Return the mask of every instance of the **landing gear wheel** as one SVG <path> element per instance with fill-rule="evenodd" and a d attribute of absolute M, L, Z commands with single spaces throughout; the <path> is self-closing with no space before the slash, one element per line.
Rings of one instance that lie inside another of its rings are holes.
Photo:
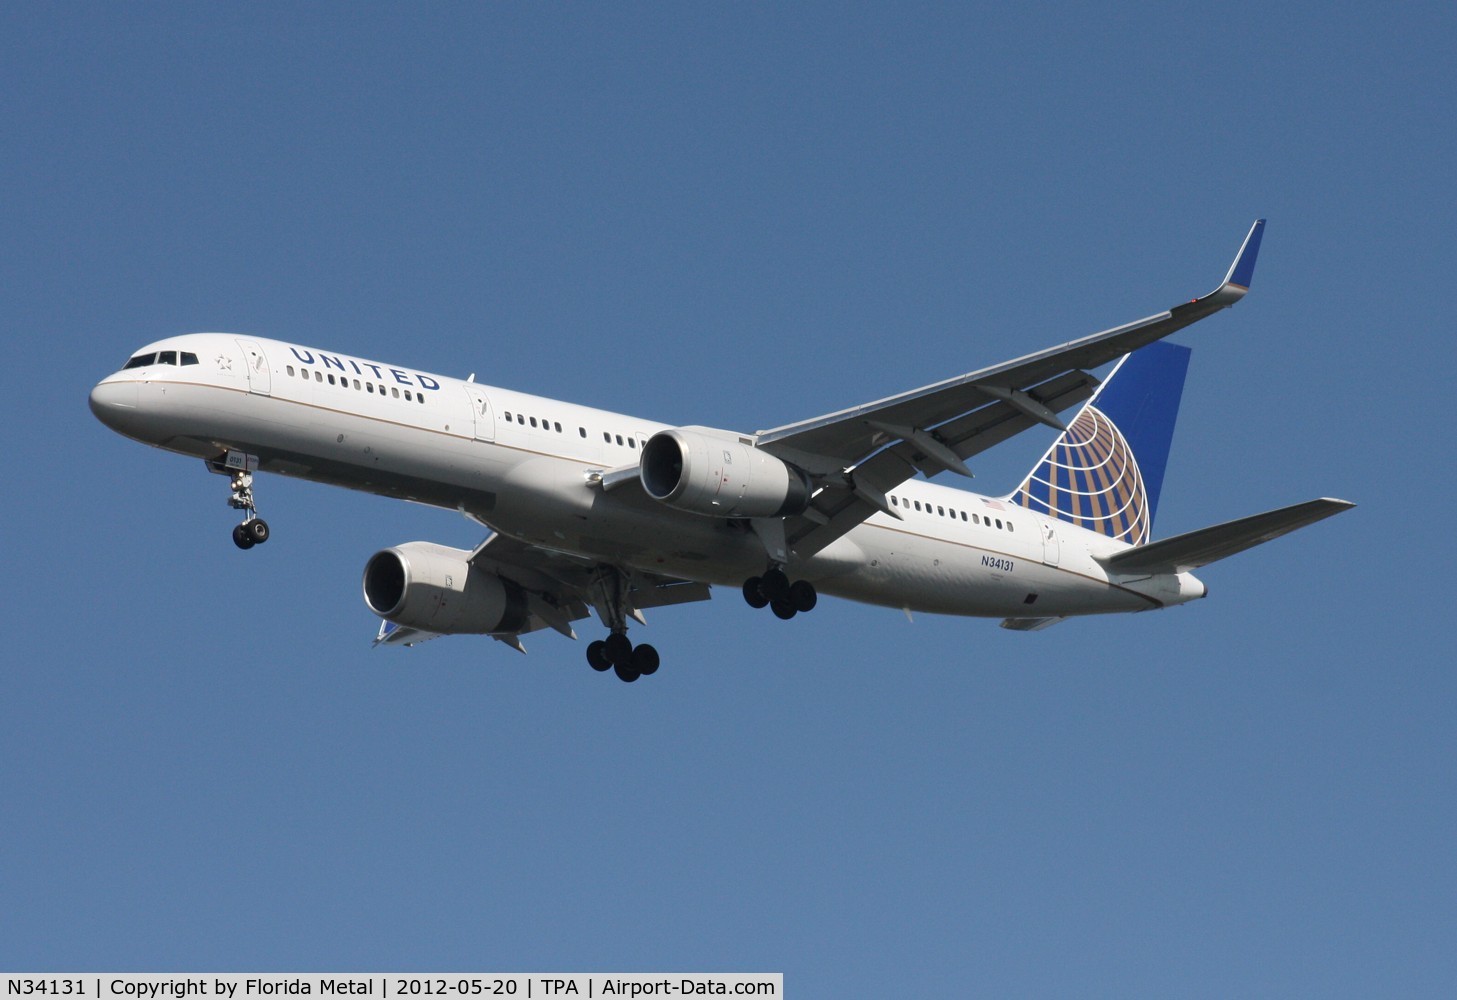
<path fill-rule="evenodd" d="M 744 598 L 750 607 L 760 610 L 770 602 L 763 590 L 761 577 L 751 577 L 744 582 L 742 590 Z"/>
<path fill-rule="evenodd" d="M 789 588 L 788 601 L 798 612 L 808 612 L 814 609 L 817 603 L 817 591 L 809 581 L 801 580 L 793 583 Z"/>
<path fill-rule="evenodd" d="M 660 664 L 660 658 L 658 652 L 652 645 L 644 643 L 634 647 L 631 660 L 631 666 L 640 676 L 649 676 L 656 672 Z"/>
<path fill-rule="evenodd" d="M 252 548 L 256 542 L 246 524 L 237 524 L 232 531 L 232 537 L 234 542 L 238 548 L 246 550 Z"/>
<path fill-rule="evenodd" d="M 624 682 L 631 683 L 639 679 L 641 673 L 629 664 L 616 663 L 613 668 L 618 678 Z"/>
<path fill-rule="evenodd" d="M 789 597 L 790 585 L 788 579 L 781 569 L 774 568 L 765 573 L 760 579 L 760 588 L 763 594 L 771 603 L 785 600 Z"/>
<path fill-rule="evenodd" d="M 612 663 L 608 658 L 606 652 L 606 643 L 601 640 L 596 640 L 589 643 L 586 649 L 586 657 L 589 664 L 595 671 L 604 672 L 612 667 Z"/>
<path fill-rule="evenodd" d="M 621 668 L 631 664 L 633 649 L 632 643 L 624 633 L 614 632 L 608 636 L 604 643 L 604 651 L 610 663 L 615 667 L 619 667 L 619 676 L 621 676 Z"/>
<path fill-rule="evenodd" d="M 247 531 L 255 544 L 263 544 L 270 538 L 270 530 L 268 524 L 262 519 L 256 518 L 247 522 L 243 526 Z"/>
<path fill-rule="evenodd" d="M 796 608 L 791 602 L 775 600 L 771 602 L 771 609 L 776 616 L 782 620 L 788 620 L 793 618 L 798 613 Z"/>

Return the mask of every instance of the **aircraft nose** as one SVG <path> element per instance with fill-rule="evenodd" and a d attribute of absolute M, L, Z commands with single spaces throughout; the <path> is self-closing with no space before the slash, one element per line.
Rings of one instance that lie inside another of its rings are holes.
<path fill-rule="evenodd" d="M 103 381 L 95 386 L 89 395 L 89 404 L 93 413 L 102 423 L 115 430 L 122 431 L 137 417 L 138 399 L 138 383 L 131 380 L 121 381 Z"/>

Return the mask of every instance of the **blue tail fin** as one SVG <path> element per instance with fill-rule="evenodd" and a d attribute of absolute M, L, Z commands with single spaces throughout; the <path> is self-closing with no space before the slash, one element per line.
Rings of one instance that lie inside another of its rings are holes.
<path fill-rule="evenodd" d="M 1160 341 L 1125 356 L 1074 420 L 1009 499 L 1022 506 L 1133 544 L 1149 542 L 1167 461 L 1191 349 Z"/>

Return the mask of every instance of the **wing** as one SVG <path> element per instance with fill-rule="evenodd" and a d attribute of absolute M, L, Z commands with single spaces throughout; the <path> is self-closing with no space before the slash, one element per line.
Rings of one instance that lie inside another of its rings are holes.
<path fill-rule="evenodd" d="M 380 627 L 372 645 L 376 647 L 382 645 L 396 645 L 408 647 L 439 637 L 440 633 L 432 632 L 400 625 L 382 618 Z"/>
<path fill-rule="evenodd" d="M 1127 549 L 1098 560 L 1111 571 L 1126 574 L 1181 572 L 1195 569 L 1238 553 L 1354 507 L 1352 503 L 1340 499 L 1322 498 L 1216 525 Z"/>
<path fill-rule="evenodd" d="M 519 648 L 519 635 L 547 627 L 576 640 L 571 623 L 590 616 L 594 609 L 606 623 L 607 588 L 625 587 L 625 611 L 645 625 L 641 610 L 711 599 L 709 585 L 667 576 L 599 564 L 583 557 L 527 543 L 498 533 L 487 538 L 473 553 L 470 561 L 479 568 L 515 582 L 528 597 L 529 626 L 510 637 L 495 636 Z"/>
<path fill-rule="evenodd" d="M 525 653 L 520 636 L 549 627 L 572 639 L 577 639 L 571 623 L 589 617 L 595 609 L 605 623 L 609 596 L 622 601 L 625 613 L 646 625 L 641 610 L 711 599 L 710 587 L 705 584 L 598 563 L 576 555 L 526 543 L 498 533 L 491 535 L 470 554 L 470 562 L 478 568 L 514 582 L 527 598 L 527 625 L 514 633 L 491 633 L 491 637 Z M 412 646 L 439 636 L 435 633 L 383 621 L 373 644 Z"/>
<path fill-rule="evenodd" d="M 931 477 L 947 469 L 970 476 L 964 460 L 1039 423 L 1066 429 L 1056 413 L 1091 397 L 1099 382 L 1089 371 L 1234 304 L 1248 292 L 1265 222 L 1254 222 L 1224 280 L 1214 291 L 1153 316 L 981 370 L 870 403 L 758 433 L 757 446 L 807 471 L 821 488 L 806 513 L 786 519 L 786 541 L 801 557 L 815 553 L 879 510 L 898 518 L 884 495 L 919 472 Z"/>

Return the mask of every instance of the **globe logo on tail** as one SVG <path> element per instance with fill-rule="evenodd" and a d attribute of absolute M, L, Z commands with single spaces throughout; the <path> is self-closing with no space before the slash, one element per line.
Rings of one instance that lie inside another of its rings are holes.
<path fill-rule="evenodd" d="M 1147 491 L 1131 447 L 1114 423 L 1096 407 L 1088 404 L 1010 499 L 1013 502 L 1032 510 L 1132 544 L 1143 544 L 1150 539 L 1150 517 Z"/>

